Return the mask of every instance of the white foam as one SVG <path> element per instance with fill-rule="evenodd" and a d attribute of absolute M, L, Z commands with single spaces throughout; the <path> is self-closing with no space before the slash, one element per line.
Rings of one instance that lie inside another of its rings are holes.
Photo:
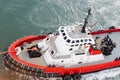
<path fill-rule="evenodd" d="M 114 69 L 109 69 L 97 72 L 93 73 L 89 73 L 89 74 L 82 75 L 82 79 L 80 80 L 120 80 L 120 68 L 112 68 Z"/>

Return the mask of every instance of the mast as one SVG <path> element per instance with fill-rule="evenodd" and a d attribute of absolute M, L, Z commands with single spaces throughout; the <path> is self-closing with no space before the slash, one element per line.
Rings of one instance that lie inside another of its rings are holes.
<path fill-rule="evenodd" d="M 90 9 L 89 7 L 87 16 L 84 20 L 84 24 L 82 28 L 81 33 L 86 33 L 85 29 L 88 22 L 89 17 L 91 14 L 91 7 Z"/>

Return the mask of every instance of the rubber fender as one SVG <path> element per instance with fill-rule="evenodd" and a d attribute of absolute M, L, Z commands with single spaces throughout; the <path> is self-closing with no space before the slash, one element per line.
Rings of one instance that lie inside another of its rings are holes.
<path fill-rule="evenodd" d="M 30 71 L 27 71 L 27 69 L 25 74 L 30 75 Z"/>
<path fill-rule="evenodd" d="M 60 77 L 59 73 L 53 73 L 53 75 L 52 73 L 53 77 Z"/>
<path fill-rule="evenodd" d="M 78 73 L 79 74 L 74 74 L 73 76 L 73 80 L 80 80 L 81 79 L 81 75 Z"/>
<path fill-rule="evenodd" d="M 65 75 L 61 78 L 64 80 L 71 80 L 72 79 L 71 75 Z"/>
<path fill-rule="evenodd" d="M 34 76 L 36 76 L 36 72 L 31 71 L 31 75 Z"/>
<path fill-rule="evenodd" d="M 41 69 L 37 69 L 37 72 L 40 73 L 44 70 Z"/>
<path fill-rule="evenodd" d="M 37 68 L 33 68 L 33 71 L 36 72 L 37 72 L 38 69 Z"/>
<path fill-rule="evenodd" d="M 36 76 L 37 77 L 43 77 L 41 75 L 43 74 L 41 73 L 37 73 Z"/>
<path fill-rule="evenodd" d="M 46 78 L 47 77 L 47 73 L 42 73 L 41 76 L 42 77 Z"/>
<path fill-rule="evenodd" d="M 31 71 L 33 70 L 33 67 L 29 67 L 28 70 Z"/>

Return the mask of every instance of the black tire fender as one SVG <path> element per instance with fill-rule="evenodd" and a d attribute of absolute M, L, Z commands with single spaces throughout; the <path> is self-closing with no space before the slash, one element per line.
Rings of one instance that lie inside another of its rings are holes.
<path fill-rule="evenodd" d="M 81 79 L 81 75 L 78 73 L 79 74 L 74 74 L 73 76 L 73 80 L 80 80 Z"/>
<path fill-rule="evenodd" d="M 72 76 L 70 75 L 66 75 L 62 77 L 63 79 L 64 80 L 71 80 Z"/>

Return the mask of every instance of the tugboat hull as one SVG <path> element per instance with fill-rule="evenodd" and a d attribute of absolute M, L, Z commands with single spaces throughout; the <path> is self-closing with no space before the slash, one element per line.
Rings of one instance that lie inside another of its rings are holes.
<path fill-rule="evenodd" d="M 45 78 L 50 77 L 63 77 L 63 80 L 67 80 L 71 79 L 72 76 L 75 79 L 73 80 L 77 80 L 79 79 L 81 74 L 84 74 L 98 71 L 106 69 L 115 67 L 119 67 L 120 65 L 120 58 L 119 60 L 120 53 L 119 56 L 118 55 L 119 51 L 120 45 L 119 41 L 117 42 L 115 50 L 119 50 L 118 51 L 113 51 L 112 54 L 117 54 L 113 57 L 115 57 L 118 59 L 113 58 L 115 59 L 109 59 L 112 61 L 106 60 L 104 63 L 104 61 L 100 63 L 99 62 L 97 63 L 86 65 L 87 64 L 75 67 L 65 68 L 67 67 L 61 67 L 49 66 L 34 64 L 27 62 L 19 58 L 16 54 L 15 48 L 22 45 L 25 42 L 31 43 L 31 42 L 39 40 L 42 40 L 47 37 L 47 35 L 44 35 L 40 36 L 29 36 L 19 39 L 11 44 L 8 49 L 8 53 L 6 54 L 4 54 L 4 61 L 5 65 L 7 68 L 19 73 L 25 74 L 30 76 L 43 77 Z M 113 37 L 117 37 L 119 38 L 120 29 L 108 29 L 110 30 L 106 30 L 96 31 L 91 33 L 93 36 L 106 35 L 116 34 L 116 36 Z M 108 56 L 104 57 L 107 59 Z M 116 57 L 117 55 L 118 57 Z M 117 53 L 114 53 L 115 52 Z"/>

